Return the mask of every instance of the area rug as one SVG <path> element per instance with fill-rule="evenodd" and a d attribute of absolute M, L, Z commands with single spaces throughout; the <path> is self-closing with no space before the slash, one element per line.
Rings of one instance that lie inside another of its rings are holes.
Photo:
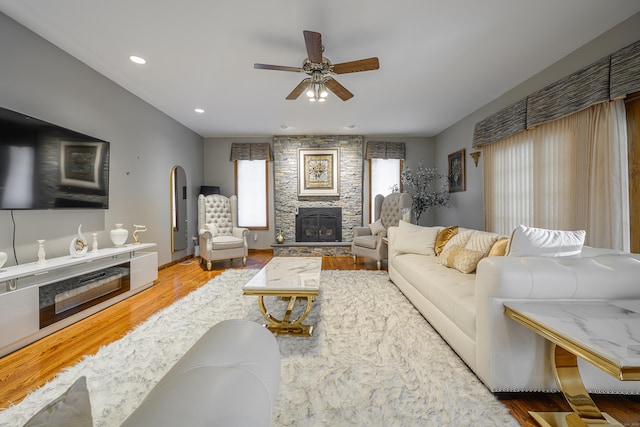
<path fill-rule="evenodd" d="M 482 384 L 389 280 L 386 271 L 322 271 L 320 297 L 316 300 L 307 320 L 316 325 L 312 338 L 277 337 L 281 352 L 282 376 L 272 426 L 519 426 L 516 421 Z M 202 287 L 151 317 L 122 339 L 107 346 L 61 373 L 53 380 L 30 394 L 19 404 L 0 412 L 0 426 L 21 426 L 44 405 L 66 390 L 78 377 L 86 375 L 95 426 L 118 426 L 138 405 L 150 389 L 207 329 L 224 319 L 243 318 L 263 323 L 256 297 L 242 296 L 241 288 L 258 270 L 227 270 Z M 272 304 L 285 303 L 273 299 Z"/>

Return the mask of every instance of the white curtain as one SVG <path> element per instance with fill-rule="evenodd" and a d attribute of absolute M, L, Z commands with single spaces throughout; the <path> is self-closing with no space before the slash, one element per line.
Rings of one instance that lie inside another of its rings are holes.
<path fill-rule="evenodd" d="M 582 229 L 587 230 L 586 245 L 629 250 L 629 230 L 626 125 L 624 102 L 620 100 L 596 105 L 573 115 L 547 123 L 483 147 L 485 223 L 486 229 L 508 235 L 519 224 L 543 228 L 571 230 Z"/>

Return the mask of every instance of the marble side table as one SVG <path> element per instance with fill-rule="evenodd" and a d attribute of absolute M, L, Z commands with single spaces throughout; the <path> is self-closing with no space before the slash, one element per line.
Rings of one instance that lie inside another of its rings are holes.
<path fill-rule="evenodd" d="M 551 364 L 557 384 L 574 412 L 529 412 L 541 426 L 623 426 L 619 422 L 599 410 L 584 387 L 578 368 L 577 357 L 582 358 L 607 373 L 622 381 L 633 380 L 640 380 L 640 300 L 573 301 L 568 302 L 532 301 L 504 302 L 505 314 L 551 342 Z"/>

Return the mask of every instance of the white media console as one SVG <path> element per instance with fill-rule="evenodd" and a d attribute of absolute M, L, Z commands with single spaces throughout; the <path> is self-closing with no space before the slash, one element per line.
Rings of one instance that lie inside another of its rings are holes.
<path fill-rule="evenodd" d="M 120 248 L 106 248 L 79 258 L 68 256 L 53 258 L 42 264 L 36 262 L 4 268 L 0 272 L 0 357 L 5 355 L 129 297 L 153 285 L 158 276 L 158 265 L 157 252 L 144 252 L 157 245 L 153 243 L 130 244 Z"/>

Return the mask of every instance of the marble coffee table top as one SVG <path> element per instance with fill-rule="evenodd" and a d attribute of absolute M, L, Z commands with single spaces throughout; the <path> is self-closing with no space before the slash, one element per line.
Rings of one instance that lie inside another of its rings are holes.
<path fill-rule="evenodd" d="M 319 291 L 320 276 L 322 261 L 322 257 L 275 257 L 246 284 L 243 287 L 243 291 Z"/>
<path fill-rule="evenodd" d="M 540 334 L 561 345 L 570 344 L 600 357 L 620 368 L 620 379 L 637 379 L 640 369 L 640 299 L 635 300 L 569 301 L 556 302 L 552 301 L 512 301 L 504 303 L 505 307 L 532 324 Z M 624 378 L 625 371 L 631 374 Z"/>

